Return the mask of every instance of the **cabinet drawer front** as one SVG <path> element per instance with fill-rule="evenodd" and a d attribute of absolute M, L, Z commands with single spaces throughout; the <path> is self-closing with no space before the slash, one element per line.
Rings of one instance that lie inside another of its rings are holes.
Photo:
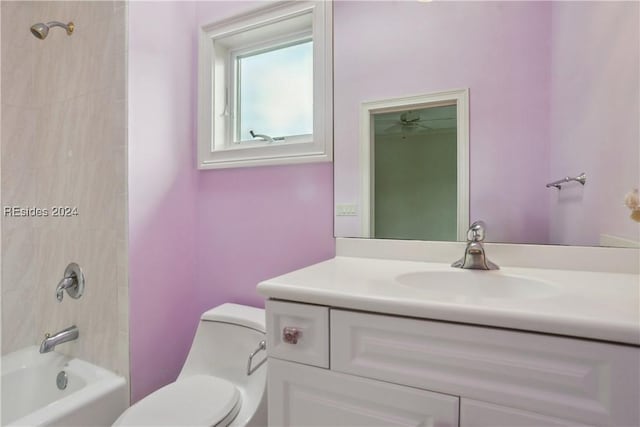
<path fill-rule="evenodd" d="M 335 370 L 462 396 L 587 424 L 602 425 L 637 426 L 640 422 L 637 406 L 639 395 L 640 348 L 567 338 L 472 326 L 368 314 L 339 310 L 331 310 L 331 367 Z"/>
<path fill-rule="evenodd" d="M 329 368 L 329 311 L 328 307 L 268 300 L 266 304 L 267 342 L 267 349 L 269 357 L 274 357 L 325 368 Z"/>
<path fill-rule="evenodd" d="M 270 360 L 268 367 L 268 407 L 269 426 L 335 426 L 364 427 L 415 426 L 458 427 L 459 399 L 456 397 L 353 376 L 279 360 Z"/>

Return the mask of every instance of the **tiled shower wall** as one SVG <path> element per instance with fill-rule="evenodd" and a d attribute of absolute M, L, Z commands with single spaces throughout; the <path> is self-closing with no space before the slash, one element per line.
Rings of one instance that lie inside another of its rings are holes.
<path fill-rule="evenodd" d="M 2 64 L 1 101 L 2 149 L 1 182 L 3 215 L 2 220 L 2 354 L 40 343 L 45 332 L 56 332 L 75 323 L 81 332 L 78 340 L 60 345 L 57 350 L 95 363 L 128 377 L 128 310 L 126 96 L 126 4 L 121 2 L 1 2 L 2 25 L 1 44 Z M 85 295 L 76 301 L 67 295 L 61 303 L 56 301 L 54 289 L 69 262 L 77 262 L 83 268 L 86 279 Z M 75 21 L 75 32 L 70 37 L 60 28 L 52 28 L 46 40 L 37 40 L 28 30 L 33 23 L 52 21 Z M 48 209 L 49 217 L 13 217 L 4 215 L 9 206 Z M 76 207 L 78 216 L 52 217 L 53 206 Z"/>

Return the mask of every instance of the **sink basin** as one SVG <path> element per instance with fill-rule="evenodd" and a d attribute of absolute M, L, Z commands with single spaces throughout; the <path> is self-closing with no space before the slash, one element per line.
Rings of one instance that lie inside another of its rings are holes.
<path fill-rule="evenodd" d="M 556 290 L 552 284 L 539 280 L 492 271 L 459 270 L 461 271 L 427 271 L 402 274 L 396 277 L 397 283 L 434 295 L 450 297 L 463 297 L 473 299 L 506 299 L 539 298 L 555 294 Z"/>

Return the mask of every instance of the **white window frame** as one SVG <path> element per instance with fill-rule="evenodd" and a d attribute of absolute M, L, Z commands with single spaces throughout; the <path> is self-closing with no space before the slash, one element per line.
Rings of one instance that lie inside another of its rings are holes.
<path fill-rule="evenodd" d="M 294 1 L 277 3 L 255 11 L 201 27 L 199 41 L 198 120 L 198 148 L 197 165 L 199 169 L 209 169 L 333 161 L 332 100 L 332 3 L 323 1 Z M 269 143 L 262 141 L 244 141 L 235 144 L 237 120 L 234 113 L 237 106 L 235 83 L 236 58 L 252 51 L 262 50 L 269 46 L 304 36 L 305 32 L 294 33 L 279 36 L 258 44 L 233 47 L 227 51 L 215 53 L 215 41 L 228 36 L 278 23 L 307 13 L 311 14 L 311 31 L 306 31 L 306 36 L 313 39 L 313 135 L 288 136 L 284 141 Z M 232 120 L 222 114 L 225 108 L 234 112 Z"/>

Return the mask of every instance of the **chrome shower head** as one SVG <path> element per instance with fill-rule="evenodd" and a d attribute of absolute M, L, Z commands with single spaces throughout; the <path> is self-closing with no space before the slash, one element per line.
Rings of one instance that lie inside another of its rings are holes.
<path fill-rule="evenodd" d="M 46 38 L 51 27 L 60 27 L 65 29 L 68 35 L 72 34 L 74 30 L 74 23 L 70 21 L 67 25 L 57 21 L 52 21 L 47 23 L 38 23 L 31 26 L 31 33 L 37 38 L 42 40 Z"/>
<path fill-rule="evenodd" d="M 48 35 L 49 27 L 43 23 L 37 23 L 32 26 L 31 29 L 32 34 L 37 38 L 42 40 L 43 39 Z"/>

